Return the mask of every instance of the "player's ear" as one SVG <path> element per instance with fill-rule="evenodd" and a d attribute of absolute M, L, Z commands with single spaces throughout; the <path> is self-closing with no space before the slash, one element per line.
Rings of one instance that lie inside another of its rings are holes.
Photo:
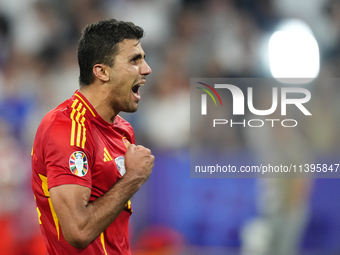
<path fill-rule="evenodd" d="M 105 82 L 109 81 L 109 72 L 106 65 L 102 64 L 95 64 L 93 67 L 93 72 L 96 77 L 100 80 L 104 82 Z"/>

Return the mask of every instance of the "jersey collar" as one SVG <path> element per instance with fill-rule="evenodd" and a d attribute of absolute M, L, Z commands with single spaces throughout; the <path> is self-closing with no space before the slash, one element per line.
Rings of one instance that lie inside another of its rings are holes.
<path fill-rule="evenodd" d="M 114 123 L 109 123 L 102 118 L 91 104 L 85 97 L 84 95 L 77 90 L 71 98 L 72 100 L 71 106 L 72 108 L 76 108 L 78 112 L 82 111 L 86 109 L 84 113 L 85 114 L 90 118 L 94 120 L 99 124 L 102 126 L 111 127 L 113 127 L 117 125 L 120 121 L 121 118 L 118 114 L 116 117 Z"/>
<path fill-rule="evenodd" d="M 72 102 L 73 101 L 75 102 L 76 100 L 80 102 L 82 105 L 81 109 L 82 108 L 85 108 L 86 110 L 86 112 L 88 112 L 94 117 L 98 116 L 98 114 L 94 108 L 86 98 L 85 98 L 78 90 L 74 93 Z"/>

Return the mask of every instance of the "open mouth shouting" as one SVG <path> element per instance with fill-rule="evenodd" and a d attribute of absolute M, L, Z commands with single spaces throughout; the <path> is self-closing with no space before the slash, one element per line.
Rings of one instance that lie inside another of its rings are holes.
<path fill-rule="evenodd" d="M 135 98 L 139 100 L 141 99 L 141 97 L 139 93 L 139 91 L 140 87 L 144 85 L 144 83 L 139 83 L 141 84 L 137 84 L 132 87 L 132 92 Z"/>

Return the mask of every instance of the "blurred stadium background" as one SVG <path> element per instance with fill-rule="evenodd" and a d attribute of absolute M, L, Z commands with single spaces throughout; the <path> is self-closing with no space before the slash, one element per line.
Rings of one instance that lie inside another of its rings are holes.
<path fill-rule="evenodd" d="M 44 114 L 72 95 L 78 87 L 78 71 L 76 51 L 81 29 L 87 24 L 106 18 L 114 18 L 134 22 L 145 29 L 147 35 L 142 41 L 148 63 L 154 71 L 141 91 L 142 99 L 137 114 L 122 114 L 135 128 L 137 143 L 151 148 L 156 157 L 153 174 L 132 201 L 131 242 L 134 254 L 199 254 L 286 255 L 302 254 L 311 255 L 340 254 L 340 179 L 292 180 L 218 179 L 190 179 L 189 162 L 190 125 L 189 120 L 189 86 L 191 77 L 271 77 L 265 49 L 269 38 L 282 21 L 294 18 L 302 21 L 309 26 L 318 44 L 320 60 L 319 77 L 337 78 L 340 66 L 340 2 L 336 0 L 147 0 L 0 0 L 0 254 L 11 255 L 36 255 L 45 254 L 40 232 L 35 204 L 30 184 L 30 152 L 36 129 Z M 325 122 L 303 123 L 305 133 L 287 137 L 281 134 L 272 134 L 274 141 L 285 140 L 294 150 L 295 156 L 304 158 L 304 143 L 299 141 L 304 138 L 316 148 L 308 162 L 339 163 L 339 145 L 340 89 L 337 83 L 329 83 L 313 89 L 313 95 L 317 95 L 314 111 L 328 110 Z M 227 136 L 228 144 L 226 155 L 236 162 L 262 155 L 249 153 L 249 148 L 262 142 L 239 130 Z"/>

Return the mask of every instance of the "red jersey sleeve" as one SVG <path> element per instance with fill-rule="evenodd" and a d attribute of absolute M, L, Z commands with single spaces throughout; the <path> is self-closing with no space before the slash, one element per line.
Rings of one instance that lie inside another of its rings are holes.
<path fill-rule="evenodd" d="M 92 188 L 91 174 L 91 170 L 90 168 L 92 160 L 90 150 L 86 150 L 80 146 L 75 146 L 72 142 L 72 137 L 77 136 L 77 127 L 68 116 L 60 114 L 55 120 L 50 129 L 49 134 L 45 136 L 44 142 L 44 155 L 46 167 L 48 183 L 48 187 L 49 189 L 53 187 L 65 184 L 76 184 L 91 188 Z M 85 130 L 79 138 L 80 139 L 85 140 Z M 79 128 L 86 130 L 85 123 Z"/>

